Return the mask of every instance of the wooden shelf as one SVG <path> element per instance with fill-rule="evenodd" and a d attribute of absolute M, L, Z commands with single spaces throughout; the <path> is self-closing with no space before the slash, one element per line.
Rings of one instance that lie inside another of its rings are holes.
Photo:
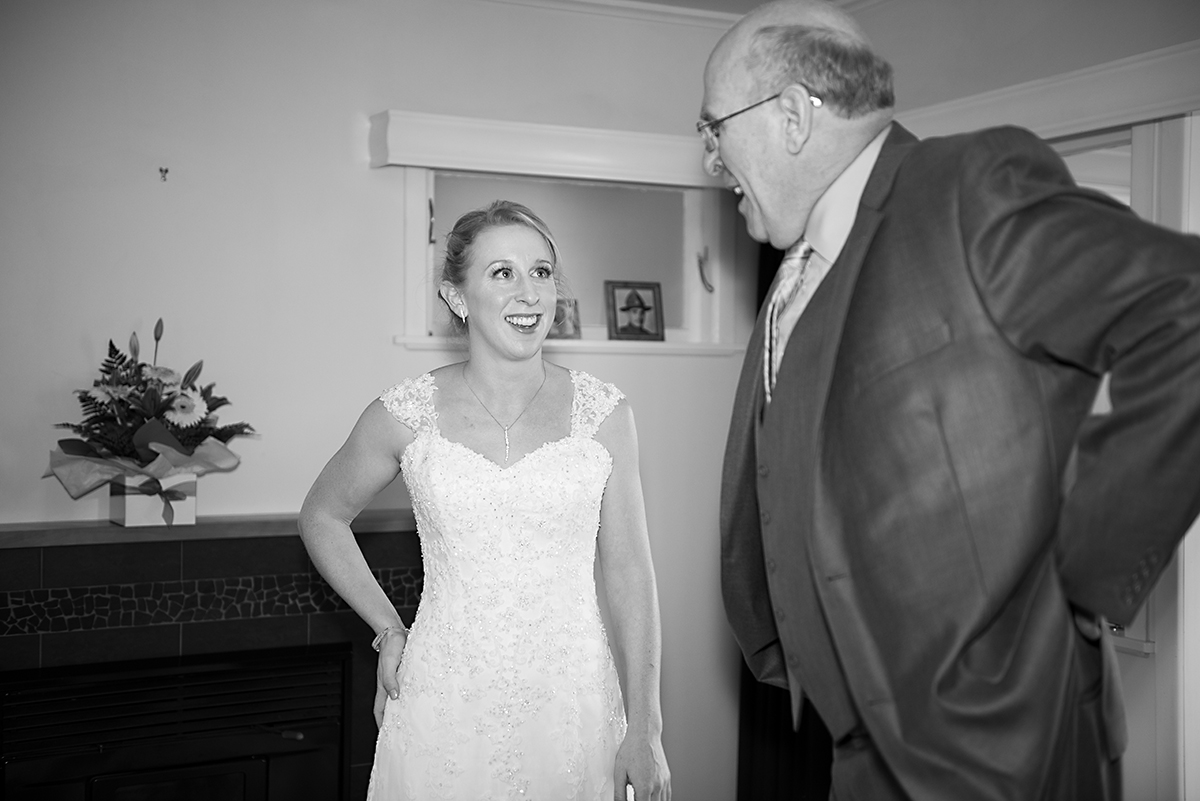
<path fill-rule="evenodd" d="M 627 341 L 580 339 L 547 339 L 543 345 L 543 351 L 548 354 L 561 353 L 578 353 L 653 356 L 735 356 L 745 353 L 745 346 L 701 343 L 662 341 Z M 411 350 L 425 351 L 458 352 L 464 349 L 463 342 L 451 338 L 434 336 L 416 337 L 395 335 L 392 342 Z"/>

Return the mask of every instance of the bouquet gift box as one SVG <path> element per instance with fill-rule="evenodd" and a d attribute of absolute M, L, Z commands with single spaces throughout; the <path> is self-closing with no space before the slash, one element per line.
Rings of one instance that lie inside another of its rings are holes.
<path fill-rule="evenodd" d="M 162 337 L 164 323 L 159 319 L 154 329 L 155 351 L 153 363 L 139 361 L 140 350 L 136 332 L 131 336 L 128 355 L 108 341 L 108 353 L 91 388 L 76 391 L 85 418 L 80 422 L 56 424 L 72 431 L 80 438 L 59 440 L 44 476 L 54 475 L 74 499 L 108 484 L 110 495 L 110 520 L 124 526 L 183 525 L 195 523 L 198 477 L 213 471 L 230 471 L 238 465 L 240 459 L 224 444 L 234 437 L 254 434 L 253 428 L 244 422 L 220 426 L 215 412 L 230 401 L 214 393 L 214 384 L 198 385 L 204 361 L 198 361 L 183 374 L 157 364 L 158 344 Z"/>
<path fill-rule="evenodd" d="M 174 473 L 160 480 L 146 475 L 126 475 L 110 480 L 110 520 L 124 526 L 190 525 L 195 523 L 197 474 L 193 473 Z"/>

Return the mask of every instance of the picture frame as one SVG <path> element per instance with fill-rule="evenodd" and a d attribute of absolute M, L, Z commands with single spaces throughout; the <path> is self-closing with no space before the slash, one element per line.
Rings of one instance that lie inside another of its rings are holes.
<path fill-rule="evenodd" d="M 607 318 L 608 340 L 621 340 L 664 341 L 661 283 L 656 282 L 613 280 L 606 280 L 604 284 Z"/>
<path fill-rule="evenodd" d="M 574 298 L 567 298 L 559 296 L 557 300 L 554 317 L 550 330 L 547 335 L 547 339 L 581 339 L 581 330 L 578 300 Z"/>

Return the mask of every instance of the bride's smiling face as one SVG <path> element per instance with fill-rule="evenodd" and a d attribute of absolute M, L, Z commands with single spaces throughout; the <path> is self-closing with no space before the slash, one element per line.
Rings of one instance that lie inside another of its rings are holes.
<path fill-rule="evenodd" d="M 488 229 L 479 234 L 471 248 L 470 265 L 462 285 L 445 287 L 450 296 L 452 309 L 466 312 L 471 345 L 486 344 L 501 352 L 517 356 L 533 356 L 544 340 L 552 324 L 557 295 L 553 258 L 549 245 L 537 231 L 524 225 L 507 225 Z"/>

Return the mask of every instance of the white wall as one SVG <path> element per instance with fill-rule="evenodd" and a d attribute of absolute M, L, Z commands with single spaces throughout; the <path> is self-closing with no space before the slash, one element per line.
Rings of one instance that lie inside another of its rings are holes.
<path fill-rule="evenodd" d="M 295 511 L 310 481 L 372 394 L 417 366 L 418 359 L 390 343 L 401 327 L 399 245 L 393 175 L 366 167 L 367 116 L 389 108 L 659 132 L 687 125 L 699 104 L 699 73 L 718 31 L 692 26 L 651 25 L 472 0 L 407 0 L 400 2 L 109 0 L 105 2 L 8 0 L 0 5 L 0 360 L 0 523 L 103 517 L 100 494 L 73 503 L 53 480 L 39 479 L 58 432 L 50 425 L 80 417 L 71 390 L 91 382 L 110 337 L 123 345 L 134 328 L 145 343 L 158 316 L 166 318 L 161 360 L 180 369 L 203 357 L 206 378 L 233 401 L 221 419 L 250 421 L 262 439 L 234 441 L 243 463 L 235 473 L 204 479 L 201 515 Z"/>

